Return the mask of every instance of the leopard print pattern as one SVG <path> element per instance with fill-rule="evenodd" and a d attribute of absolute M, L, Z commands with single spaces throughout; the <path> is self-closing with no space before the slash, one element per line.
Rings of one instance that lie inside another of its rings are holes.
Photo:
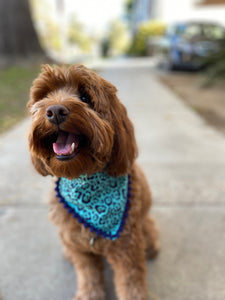
<path fill-rule="evenodd" d="M 68 212 L 73 213 L 74 218 L 77 218 L 80 223 L 82 223 L 92 231 L 96 232 L 97 235 L 101 235 L 106 238 L 113 240 L 119 237 L 125 223 L 125 219 L 127 215 L 127 211 L 129 206 L 130 187 L 128 175 L 124 176 L 120 176 L 116 178 L 111 176 L 106 173 L 98 172 L 88 177 L 87 175 L 82 175 L 78 178 L 70 180 L 63 177 L 59 178 L 56 184 L 56 192 L 60 200 L 68 210 Z"/>

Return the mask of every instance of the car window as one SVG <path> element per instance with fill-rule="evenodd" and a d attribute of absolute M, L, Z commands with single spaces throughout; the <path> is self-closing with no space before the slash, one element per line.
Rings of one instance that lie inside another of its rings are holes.
<path fill-rule="evenodd" d="M 202 31 L 200 26 L 196 24 L 191 25 L 187 26 L 185 31 L 184 34 L 185 38 L 186 38 L 190 39 L 196 37 L 200 37 L 202 35 Z"/>
<path fill-rule="evenodd" d="M 176 26 L 175 30 L 175 34 L 177 35 L 181 35 L 185 32 L 186 28 L 186 25 L 184 24 L 180 24 Z"/>
<path fill-rule="evenodd" d="M 172 26 L 172 25 L 168 27 L 167 31 L 167 35 L 171 35 L 169 36 L 176 35 L 182 35 L 184 32 L 186 28 L 186 24 L 184 24 L 180 23 L 182 24 L 177 24 Z"/>
<path fill-rule="evenodd" d="M 224 29 L 221 27 L 214 25 L 207 25 L 209 26 L 204 26 L 203 29 L 204 34 L 207 39 L 213 40 L 217 39 L 215 40 L 224 39 L 225 37 L 225 29 Z"/>

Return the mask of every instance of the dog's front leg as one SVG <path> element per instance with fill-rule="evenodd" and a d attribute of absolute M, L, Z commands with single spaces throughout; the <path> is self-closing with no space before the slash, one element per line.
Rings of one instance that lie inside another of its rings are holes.
<path fill-rule="evenodd" d="M 103 264 L 102 257 L 92 254 L 85 253 L 79 252 L 74 252 L 71 258 L 76 270 L 78 279 L 78 293 L 74 296 L 74 300 L 104 300 L 105 298 L 104 286 L 103 271 Z"/>
<path fill-rule="evenodd" d="M 117 294 L 119 300 L 147 300 L 146 270 L 146 264 L 144 248 L 144 243 L 140 239 L 129 243 L 121 243 L 119 249 L 112 250 L 107 256 L 108 262 L 111 264 L 114 271 L 115 277 L 114 277 Z"/>

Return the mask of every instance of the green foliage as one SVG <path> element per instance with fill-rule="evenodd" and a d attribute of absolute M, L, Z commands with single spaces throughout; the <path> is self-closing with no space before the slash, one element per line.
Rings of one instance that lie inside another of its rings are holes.
<path fill-rule="evenodd" d="M 164 34 L 166 28 L 165 24 L 159 21 L 148 21 L 140 24 L 138 28 L 130 49 L 128 53 L 132 55 L 145 56 L 147 53 L 147 40 L 152 37 L 156 36 L 160 36 Z"/>
<path fill-rule="evenodd" d="M 46 0 L 38 1 L 34 0 L 30 0 L 33 16 L 39 35 L 40 41 L 43 47 L 44 48 L 51 51 L 53 50 L 57 52 L 58 52 L 63 49 L 62 48 L 62 42 L 60 38 L 60 25 L 54 17 L 53 19 L 53 14 L 49 14 L 49 11 L 54 11 L 54 4 Z"/>
<path fill-rule="evenodd" d="M 225 42 L 224 44 L 220 51 L 214 54 L 207 58 L 205 62 L 207 65 L 207 67 L 204 74 L 206 79 L 205 80 L 203 85 L 208 86 L 206 85 L 211 85 L 218 81 L 225 80 Z"/>
<path fill-rule="evenodd" d="M 69 24 L 68 33 L 68 38 L 70 43 L 73 44 L 74 44 L 83 51 L 85 52 L 89 52 L 91 49 L 92 44 L 92 40 L 90 36 L 86 33 L 85 34 L 84 26 L 79 22 L 75 16 L 71 19 L 71 20 Z"/>
<path fill-rule="evenodd" d="M 24 117 L 26 113 L 26 104 L 29 98 L 29 89 L 33 80 L 37 75 L 40 70 L 37 66 L 22 67 L 18 66 L 14 66 L 4 70 L 0 70 L 0 133 L 7 129 L 13 125 Z"/>
<path fill-rule="evenodd" d="M 50 20 L 46 20 L 45 23 L 46 30 L 43 31 L 40 36 L 41 38 L 41 40 L 45 48 L 48 49 L 57 51 L 61 51 L 62 49 L 62 41 L 60 38 L 60 25 Z"/>
<path fill-rule="evenodd" d="M 35 0 L 30 0 L 32 5 L 34 18 L 36 22 L 41 42 L 44 48 L 53 53 L 57 55 L 64 52 L 72 49 L 75 50 L 74 53 L 81 52 L 89 52 L 92 46 L 93 40 L 90 34 L 86 33 L 83 25 L 78 19 L 76 15 L 72 15 L 68 21 L 66 20 L 64 15 L 59 12 L 55 7 L 54 2 L 50 2 L 46 0 L 39 1 Z"/>
<path fill-rule="evenodd" d="M 126 12 L 129 17 L 131 17 L 132 12 L 134 5 L 134 0 L 126 0 L 125 2 L 125 6 Z"/>
<path fill-rule="evenodd" d="M 107 37 L 108 42 L 110 50 L 109 50 L 111 55 L 118 55 L 126 53 L 128 49 L 130 42 L 129 36 L 128 34 L 128 30 L 127 26 L 121 21 L 122 20 L 116 19 L 111 24 Z"/>

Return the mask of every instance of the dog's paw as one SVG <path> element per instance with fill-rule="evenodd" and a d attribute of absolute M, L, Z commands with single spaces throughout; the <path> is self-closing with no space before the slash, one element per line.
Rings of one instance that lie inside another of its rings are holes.
<path fill-rule="evenodd" d="M 146 247 L 146 258 L 149 259 L 154 259 L 157 255 L 159 252 L 160 248 L 159 235 L 159 231 L 157 226 L 155 222 L 152 217 L 149 216 L 146 220 L 144 224 L 143 231 L 145 239 Z"/>
<path fill-rule="evenodd" d="M 160 250 L 160 242 L 157 240 L 153 242 L 146 250 L 146 256 L 147 260 L 151 260 L 155 258 L 158 254 Z"/>
<path fill-rule="evenodd" d="M 73 263 L 72 257 L 66 248 L 63 248 L 63 255 L 65 259 L 71 263 Z"/>
<path fill-rule="evenodd" d="M 92 290 L 92 291 L 85 293 L 79 293 L 79 292 L 74 296 L 73 300 L 105 300 L 105 294 L 102 290 L 98 291 Z"/>

